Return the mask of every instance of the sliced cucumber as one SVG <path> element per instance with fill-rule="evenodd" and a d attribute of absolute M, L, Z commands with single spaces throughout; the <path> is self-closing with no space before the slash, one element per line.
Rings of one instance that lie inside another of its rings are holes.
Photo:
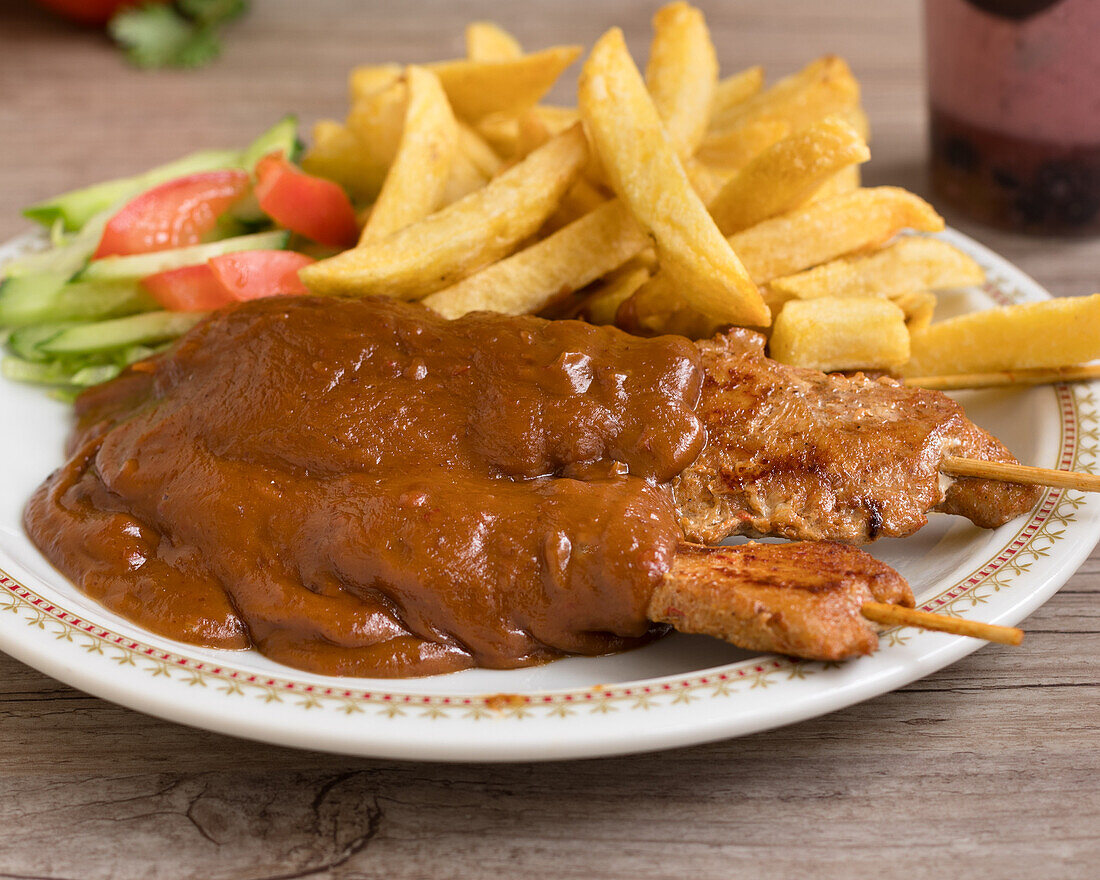
<path fill-rule="evenodd" d="M 71 276 L 82 269 L 95 251 L 102 236 L 104 228 L 114 212 L 113 206 L 91 218 L 80 232 L 69 237 L 65 241 L 46 250 L 30 254 L 7 263 L 3 267 L 4 277 L 9 278 L 25 275 L 52 273 Z"/>
<path fill-rule="evenodd" d="M 159 308 L 155 301 L 137 282 L 89 282 L 57 283 L 59 275 L 41 275 L 21 276 L 5 280 L 0 286 L 0 326 L 21 327 L 44 322 L 100 320 Z"/>
<path fill-rule="evenodd" d="M 22 213 L 29 219 L 50 227 L 60 217 L 68 230 L 80 230 L 92 216 L 159 184 L 184 175 L 242 165 L 242 153 L 238 150 L 206 150 L 196 152 L 132 177 L 107 181 L 67 193 L 30 206 Z"/>
<path fill-rule="evenodd" d="M 6 356 L 0 364 L 0 375 L 8 379 L 27 383 L 48 385 L 67 384 L 71 382 L 74 374 L 70 368 L 61 362 L 35 362 L 12 356 Z"/>
<path fill-rule="evenodd" d="M 27 361 L 41 362 L 51 360 L 52 356 L 40 348 L 43 343 L 75 325 L 69 322 L 51 322 L 33 325 L 15 330 L 10 335 L 6 344 L 10 351 L 18 357 Z"/>
<path fill-rule="evenodd" d="M 156 343 L 176 338 L 188 330 L 203 317 L 205 313 L 155 311 L 126 317 L 68 327 L 38 343 L 34 350 L 48 355 L 71 354 L 82 354 L 107 351 L 128 346 Z"/>
<path fill-rule="evenodd" d="M 3 280 L 0 284 L 0 326 L 22 326 L 51 318 L 39 318 L 38 314 L 44 304 L 51 302 L 65 285 L 68 279 L 66 274 L 52 272 L 40 274 L 17 276 Z"/>
<path fill-rule="evenodd" d="M 78 280 L 86 281 L 125 280 L 136 281 L 142 278 L 165 271 L 203 263 L 213 257 L 238 251 L 268 249 L 284 249 L 290 234 L 282 229 L 231 238 L 192 246 L 150 253 L 125 256 L 112 256 L 92 261 L 78 276 Z"/>
<path fill-rule="evenodd" d="M 123 368 L 117 364 L 110 363 L 88 366 L 74 372 L 68 381 L 77 386 L 88 387 L 108 381 L 119 375 Z"/>
<path fill-rule="evenodd" d="M 297 116 L 287 115 L 253 141 L 243 152 L 241 162 L 243 167 L 252 172 L 259 160 L 270 153 L 281 151 L 288 160 L 292 161 L 296 159 L 301 147 L 297 134 Z"/>

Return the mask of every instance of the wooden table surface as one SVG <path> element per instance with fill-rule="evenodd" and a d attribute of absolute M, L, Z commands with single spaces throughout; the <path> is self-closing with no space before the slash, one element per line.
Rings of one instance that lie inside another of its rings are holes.
<path fill-rule="evenodd" d="M 1064 588 L 1025 623 L 1029 636 L 1020 649 L 986 647 L 952 667 L 887 696 L 785 729 L 699 747 L 619 759 L 499 766 L 437 765 L 354 759 L 255 744 L 160 721 L 79 693 L 5 656 L 0 662 L 0 877 L 87 878 L 761 877 L 1052 878 L 1096 876 L 1100 844 L 1100 558 L 1096 551 Z M 464 22 L 494 16 L 533 48 L 561 41 L 589 43 L 611 24 L 622 25 L 637 56 L 644 58 L 653 3 L 550 0 L 543 2 L 386 2 L 255 0 L 252 14 L 229 32 L 224 59 L 201 71 L 144 73 L 129 69 L 101 37 L 60 23 L 22 0 L 0 0 L 0 241 L 27 228 L 17 211 L 32 201 L 81 184 L 136 171 L 198 147 L 238 145 L 290 109 L 306 122 L 344 112 L 346 71 L 357 62 L 449 58 L 461 52 Z M 774 76 L 827 51 L 846 55 L 861 80 L 874 131 L 869 183 L 899 183 L 926 195 L 921 40 L 917 3 L 704 1 L 724 71 L 762 62 Z M 1100 241 L 1035 240 L 978 229 L 950 215 L 947 219 L 1003 254 L 1059 296 L 1097 290 Z"/>

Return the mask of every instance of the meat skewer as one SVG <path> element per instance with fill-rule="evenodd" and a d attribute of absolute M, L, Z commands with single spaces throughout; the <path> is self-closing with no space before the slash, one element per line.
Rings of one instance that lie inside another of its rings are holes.
<path fill-rule="evenodd" d="M 1100 364 L 1085 364 L 1081 365 L 1048 368 L 1026 369 L 996 372 L 938 376 L 910 377 L 902 380 L 902 384 L 911 387 L 917 387 L 942 391 L 1002 387 L 1025 386 L 1100 379 Z"/>
<path fill-rule="evenodd" d="M 941 473 L 956 476 L 972 477 L 1062 488 L 1076 489 L 1080 491 L 1100 492 L 1100 475 L 1050 469 L 1000 462 L 985 461 L 962 458 L 955 456 L 946 456 L 941 463 L 940 469 Z"/>
<path fill-rule="evenodd" d="M 906 387 L 893 380 L 834 375 L 782 365 L 764 356 L 764 337 L 751 331 L 737 329 L 698 344 L 704 376 L 701 398 L 695 410 L 707 430 L 707 445 L 695 461 L 672 482 L 687 539 L 712 545 L 733 534 L 862 544 L 882 536 L 903 537 L 923 527 L 930 509 L 966 516 L 981 527 L 993 528 L 1029 511 L 1039 498 L 1039 488 L 973 476 L 945 477 L 942 466 L 947 456 L 1018 465 L 1005 446 L 968 420 L 959 405 L 939 392 Z"/>
<path fill-rule="evenodd" d="M 821 660 L 839 660 L 874 652 L 879 636 L 872 622 L 890 625 L 913 625 L 1019 645 L 1023 634 L 1015 628 L 993 626 L 915 610 L 913 594 L 901 574 L 857 548 L 839 544 L 802 542 L 715 547 L 687 544 L 680 547 L 670 569 L 650 598 L 648 615 L 653 621 L 668 623 L 680 632 L 710 635 L 750 650 L 768 651 Z"/>

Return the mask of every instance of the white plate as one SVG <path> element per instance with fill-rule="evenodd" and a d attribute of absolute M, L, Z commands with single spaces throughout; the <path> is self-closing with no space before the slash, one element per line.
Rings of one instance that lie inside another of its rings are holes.
<path fill-rule="evenodd" d="M 930 673 L 982 647 L 980 641 L 902 628 L 885 633 L 875 656 L 841 664 L 800 662 L 774 656 L 751 656 L 712 639 L 676 635 L 632 652 L 604 658 L 575 658 L 517 671 L 474 670 L 422 680 L 330 679 L 280 666 L 255 653 L 199 649 L 153 635 L 87 600 L 34 549 L 21 529 L 21 508 L 36 485 L 59 463 L 70 410 L 30 387 L 0 381 L 0 461 L 0 649 L 67 684 L 134 709 L 190 725 L 279 744 L 359 755 L 426 760 L 548 760 L 635 752 L 689 744 L 755 732 L 819 715 L 882 694 Z M 1017 624 L 1055 592 L 1087 557 L 1100 535 L 1100 497 L 1049 489 L 1031 515 L 993 531 L 979 530 L 960 518 L 939 516 L 911 539 L 878 541 L 871 551 L 907 576 L 922 607 L 1001 624 Z M 1017 391 L 970 392 L 959 396 L 973 419 L 999 436 L 1023 462 L 1096 472 L 1100 453 L 1097 383 Z M 1008 263 L 963 235 L 949 231 L 944 237 L 973 255 L 989 272 L 986 287 L 941 297 L 940 315 L 1008 303 L 1049 298 L 1047 292 Z M 29 245 L 24 238 L 0 249 L 0 260 Z"/>

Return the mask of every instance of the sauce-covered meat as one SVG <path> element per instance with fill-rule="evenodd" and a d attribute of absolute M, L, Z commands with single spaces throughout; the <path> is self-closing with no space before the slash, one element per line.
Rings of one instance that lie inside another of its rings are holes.
<path fill-rule="evenodd" d="M 575 322 L 473 315 L 449 323 L 420 307 L 389 301 L 274 298 L 219 313 L 198 326 L 173 350 L 82 396 L 69 461 L 38 490 L 25 511 L 28 532 L 41 549 L 88 594 L 127 617 L 163 635 L 215 647 L 254 647 L 280 662 L 323 673 L 377 676 L 430 674 L 472 666 L 517 667 L 568 653 L 600 654 L 627 646 L 651 632 L 646 606 L 683 536 L 665 484 L 696 459 L 705 437 L 695 411 L 701 384 L 699 354 L 688 340 L 640 338 Z"/>

